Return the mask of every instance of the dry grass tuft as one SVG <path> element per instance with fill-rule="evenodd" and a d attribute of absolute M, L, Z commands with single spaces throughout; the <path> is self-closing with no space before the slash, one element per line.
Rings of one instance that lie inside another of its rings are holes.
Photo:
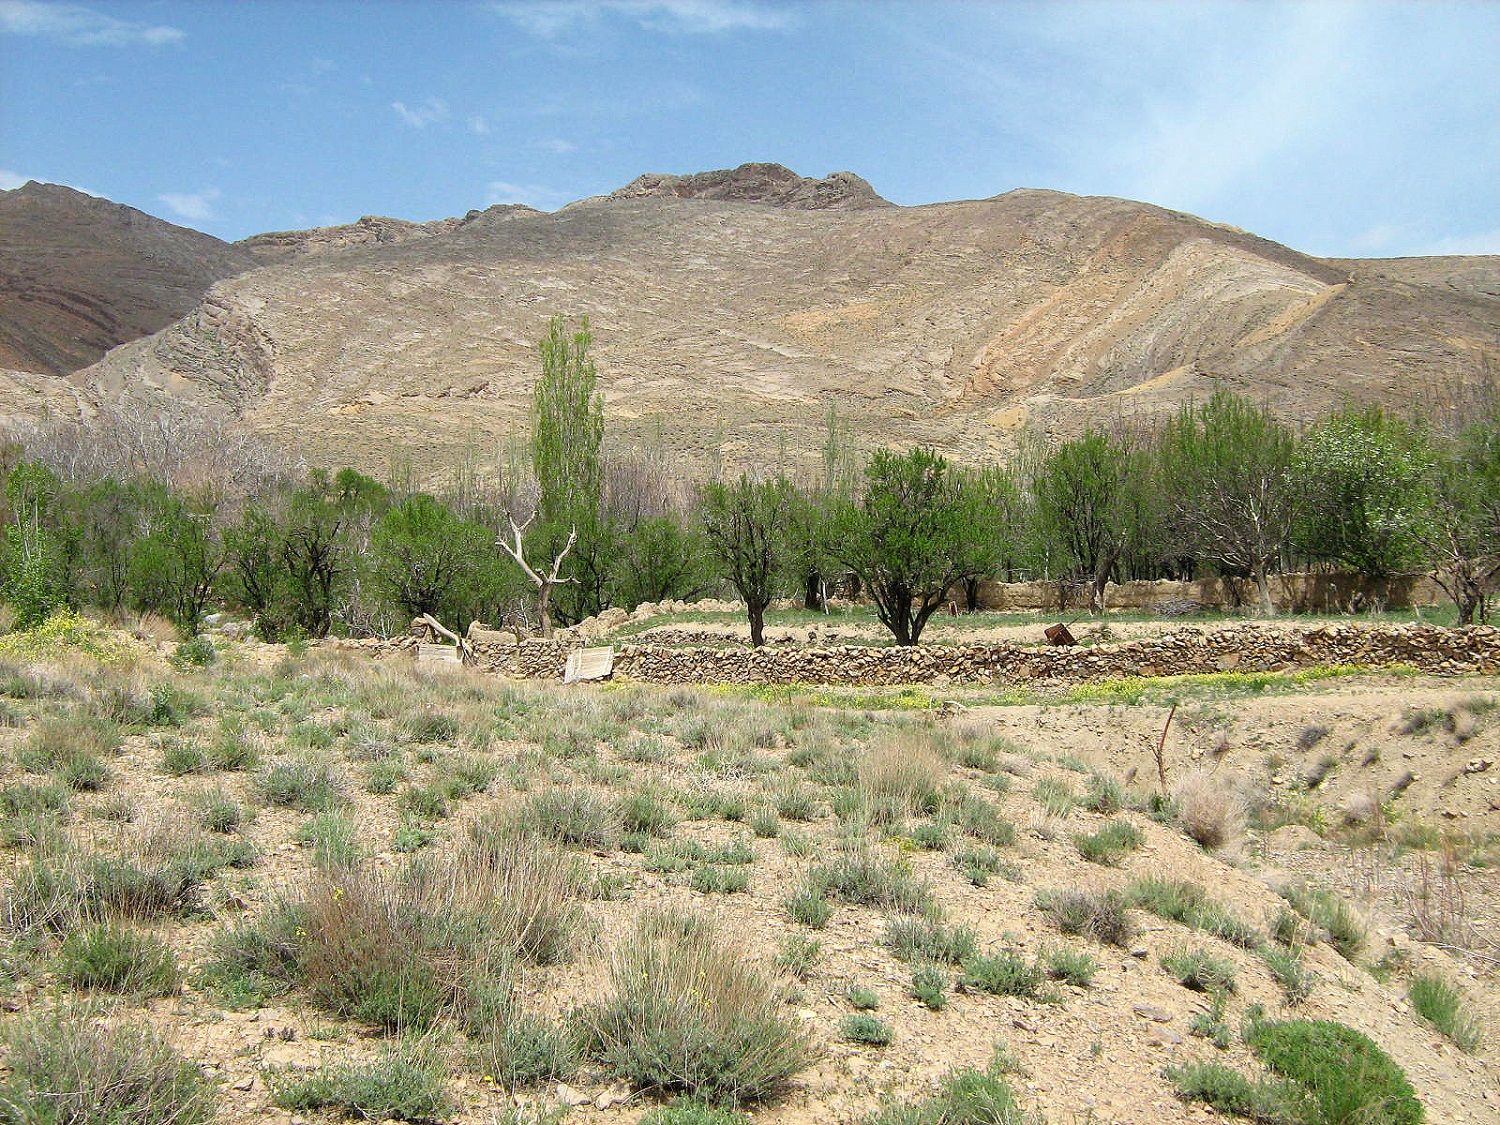
<path fill-rule="evenodd" d="M 813 1048 L 801 1029 L 788 1019 L 782 997 L 769 978 L 718 941 L 707 925 L 689 915 L 654 911 L 645 914 L 613 958 L 610 994 L 580 1016 L 590 1050 L 609 1071 L 644 1088 L 681 1092 L 707 1102 L 732 1105 L 769 1097 L 815 1058 Z"/>
<path fill-rule="evenodd" d="M 1231 851 L 1242 842 L 1245 830 L 1245 806 L 1243 800 L 1227 787 L 1226 781 L 1203 771 L 1196 771 L 1181 779 L 1174 792 L 1178 824 L 1183 832 L 1206 849 L 1217 851 Z"/>
<path fill-rule="evenodd" d="M 889 810 L 897 816 L 926 815 L 936 811 L 940 803 L 940 789 L 947 776 L 950 763 L 927 739 L 909 735 L 887 737 L 873 742 L 859 760 L 857 770 L 857 787 L 871 809 Z"/>

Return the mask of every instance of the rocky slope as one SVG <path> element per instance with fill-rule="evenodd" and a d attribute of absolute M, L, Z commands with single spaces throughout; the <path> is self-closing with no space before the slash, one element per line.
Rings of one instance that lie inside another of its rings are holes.
<path fill-rule="evenodd" d="M 201 232 L 174 225 L 137 210 L 64 187 L 32 181 L 12 191 L 0 191 L 0 366 L 45 374 L 66 374 L 96 361 L 112 347 L 162 329 L 191 310 L 214 282 L 255 265 L 252 255 Z"/>
<path fill-rule="evenodd" d="M 1304 419 L 1347 397 L 1408 403 L 1455 378 L 1477 378 L 1500 361 L 1500 258 L 1322 261 L 1235 229 L 1136 202 L 1024 189 L 986 200 L 908 207 L 888 205 L 851 174 L 809 181 L 777 166 L 752 165 L 730 172 L 644 177 L 618 192 L 547 213 L 502 207 L 414 230 L 367 219 L 356 233 L 306 235 L 301 253 L 252 239 L 251 252 L 282 260 L 216 285 L 189 314 L 157 335 L 125 345 L 73 379 L 80 394 L 218 412 L 321 459 L 384 470 L 395 457 L 423 471 L 520 432 L 536 370 L 535 344 L 551 314 L 591 316 L 613 442 L 652 439 L 680 463 L 700 468 L 814 456 L 830 406 L 863 444 L 928 442 L 968 460 L 1004 454 L 1024 426 L 1052 434 L 1168 408 L 1223 383 Z"/>

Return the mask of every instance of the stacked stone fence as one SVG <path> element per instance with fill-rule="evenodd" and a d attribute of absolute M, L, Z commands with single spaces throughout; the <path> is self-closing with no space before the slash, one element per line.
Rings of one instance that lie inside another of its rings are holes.
<path fill-rule="evenodd" d="M 718 648 L 628 644 L 615 647 L 615 677 L 660 684 L 742 683 L 877 686 L 929 683 L 1071 684 L 1131 676 L 1156 676 L 1223 671 L 1277 671 L 1319 666 L 1412 666 L 1429 674 L 1500 673 L 1500 629 L 1486 626 L 1458 629 L 1420 624 L 1340 624 L 1302 628 L 1248 624 L 1214 629 L 1185 628 L 1150 639 L 1087 647 L 1035 648 L 1007 644 L 901 647 L 843 646 L 820 648 Z M 474 646 L 476 667 L 491 672 L 529 679 L 560 679 L 574 642 L 530 640 L 514 644 L 479 643 Z"/>
<path fill-rule="evenodd" d="M 1396 575 L 1376 585 L 1356 574 L 1344 572 L 1275 573 L 1268 580 L 1277 609 L 1293 613 L 1341 613 L 1358 594 L 1368 602 L 1394 608 L 1437 605 L 1449 600 L 1438 585 L 1426 574 Z M 1230 609 L 1256 604 L 1259 595 L 1249 579 L 1215 577 L 1191 581 L 1141 580 L 1107 584 L 1104 603 L 1110 610 L 1151 610 L 1190 602 L 1207 608 Z M 1004 582 L 983 580 L 978 587 L 978 609 L 1002 611 L 1064 611 L 1087 605 L 1086 593 L 1076 588 L 1069 590 L 1055 581 Z M 962 604 L 962 591 L 949 592 Z"/>

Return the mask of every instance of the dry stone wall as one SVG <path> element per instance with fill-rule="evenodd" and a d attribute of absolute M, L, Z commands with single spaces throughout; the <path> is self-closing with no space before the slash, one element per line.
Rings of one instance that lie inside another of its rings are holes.
<path fill-rule="evenodd" d="M 1392 608 L 1438 605 L 1449 599 L 1427 574 L 1394 575 L 1377 590 L 1356 574 L 1340 572 L 1279 573 L 1269 577 L 1274 604 L 1283 612 L 1306 613 L 1340 612 L 1358 594 Z M 1176 603 L 1226 609 L 1255 604 L 1258 596 L 1251 581 L 1214 577 L 1191 581 L 1143 580 L 1107 584 L 1104 601 L 1111 610 L 1158 610 Z M 1060 605 L 1062 591 L 1056 581 L 1002 582 L 985 580 L 980 583 L 977 600 L 980 609 L 1000 611 L 1057 611 L 1086 604 L 1086 596 L 1076 588 L 1069 596 L 1067 606 Z M 952 596 L 961 602 L 962 592 L 954 589 Z"/>
<path fill-rule="evenodd" d="M 1216 629 L 1185 628 L 1152 639 L 1089 647 L 1037 648 L 997 644 L 905 648 L 857 646 L 818 648 L 675 648 L 658 645 L 626 645 L 615 648 L 614 676 L 652 683 L 720 683 L 878 685 L 933 683 L 1066 684 L 1136 675 L 1153 676 L 1222 671 L 1288 670 L 1319 665 L 1368 666 L 1411 665 L 1429 673 L 1500 672 L 1500 628 L 1453 629 L 1429 625 L 1336 625 L 1302 628 L 1246 624 Z M 514 645 L 478 644 L 476 660 L 481 669 L 523 678 L 560 679 L 572 644 L 556 641 L 529 641 Z"/>

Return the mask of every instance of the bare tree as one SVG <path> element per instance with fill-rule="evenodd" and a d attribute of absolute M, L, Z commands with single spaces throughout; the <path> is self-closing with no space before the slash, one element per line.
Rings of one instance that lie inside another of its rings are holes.
<path fill-rule="evenodd" d="M 514 543 L 507 542 L 503 536 L 497 537 L 497 545 L 518 564 L 526 576 L 537 588 L 537 614 L 540 631 L 544 638 L 549 638 L 553 635 L 550 608 L 552 592 L 556 586 L 576 581 L 576 578 L 560 578 L 560 568 L 577 541 L 576 528 L 571 530 L 563 547 L 553 560 L 550 571 L 543 572 L 532 567 L 524 557 L 523 537 L 526 530 L 536 518 L 535 513 L 518 526 L 513 518 L 507 517 Z"/>

